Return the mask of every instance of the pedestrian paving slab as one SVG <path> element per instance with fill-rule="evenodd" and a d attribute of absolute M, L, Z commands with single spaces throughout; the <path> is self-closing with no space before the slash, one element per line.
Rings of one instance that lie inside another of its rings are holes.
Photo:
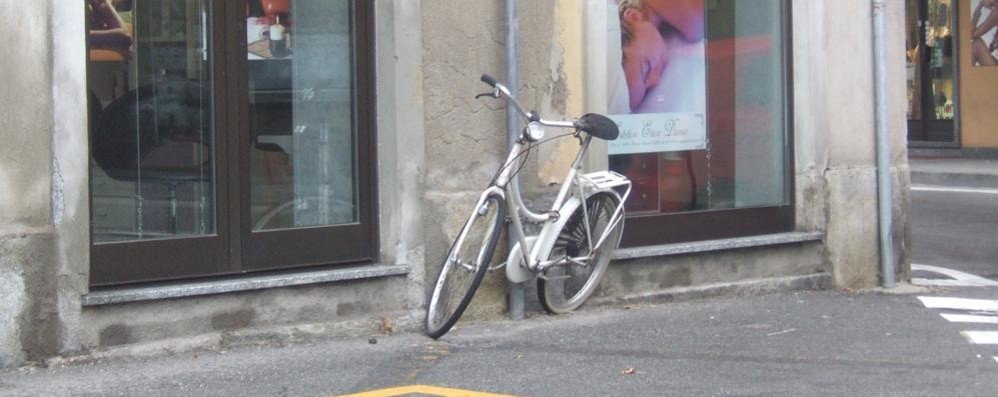
<path fill-rule="evenodd" d="M 911 180 L 912 184 L 947 186 L 974 187 L 998 187 L 998 159 L 982 158 L 922 158 L 914 157 L 909 159 L 909 166 L 911 174 Z"/>

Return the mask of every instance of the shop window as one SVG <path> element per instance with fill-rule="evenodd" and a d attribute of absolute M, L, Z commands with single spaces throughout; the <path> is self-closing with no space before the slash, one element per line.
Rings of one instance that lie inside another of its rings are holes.
<path fill-rule="evenodd" d="M 341 0 L 251 0 L 218 2 L 203 0 L 84 0 L 87 8 L 89 69 L 88 78 L 91 149 L 92 261 L 91 284 L 96 286 L 241 273 L 250 271 L 370 261 L 374 251 L 372 215 L 373 124 L 370 119 L 371 9 L 369 2 Z"/>
<path fill-rule="evenodd" d="M 915 146 L 923 145 L 956 144 L 955 128 L 958 102 L 955 77 L 958 67 L 954 53 L 957 43 L 954 36 L 957 17 L 956 4 L 953 0 L 906 0 L 906 56 L 908 139 Z M 982 12 L 989 13 L 990 9 L 984 8 Z"/>
<path fill-rule="evenodd" d="M 637 246 L 692 241 L 788 231 L 793 229 L 791 115 L 790 110 L 789 1 L 777 0 L 753 1 L 703 0 L 659 2 L 630 0 L 613 3 L 621 34 L 619 53 L 623 72 L 616 81 L 611 78 L 608 108 L 621 127 L 622 139 L 609 144 L 609 169 L 628 175 L 635 185 L 626 206 L 629 215 L 622 246 Z M 611 63 L 617 61 L 611 44 Z"/>

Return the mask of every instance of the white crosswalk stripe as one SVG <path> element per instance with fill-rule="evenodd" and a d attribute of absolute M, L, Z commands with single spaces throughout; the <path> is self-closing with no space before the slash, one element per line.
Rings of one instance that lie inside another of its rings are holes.
<path fill-rule="evenodd" d="M 938 297 L 918 296 L 918 298 L 926 308 L 947 311 L 951 313 L 939 313 L 941 317 L 950 322 L 964 324 L 977 324 L 986 329 L 990 325 L 998 325 L 998 300 L 945 297 Z M 960 334 L 971 343 L 977 345 L 998 345 L 998 331 L 977 329 L 960 331 Z M 998 356 L 993 357 L 998 363 Z M 964 313 L 952 313 L 954 311 L 959 311 Z"/>
<path fill-rule="evenodd" d="M 998 324 L 998 316 L 980 315 L 954 314 L 943 313 L 940 315 L 945 319 L 951 322 L 964 323 L 994 324 Z"/>
<path fill-rule="evenodd" d="M 965 337 L 972 343 L 977 344 L 998 345 L 998 331 L 962 331 L 961 334 Z"/>
<path fill-rule="evenodd" d="M 927 308 L 975 311 L 998 312 L 998 300 L 973 299 L 941 297 L 918 297 Z"/>

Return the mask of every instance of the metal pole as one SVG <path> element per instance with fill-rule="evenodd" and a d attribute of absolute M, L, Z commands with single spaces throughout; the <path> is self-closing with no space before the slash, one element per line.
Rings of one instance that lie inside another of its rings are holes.
<path fill-rule="evenodd" d="M 518 91 L 518 67 L 517 63 L 518 57 L 518 24 L 516 8 L 517 0 L 505 0 L 506 28 L 506 85 L 515 96 Z M 510 317 L 515 320 L 524 319 L 524 283 L 510 283 L 508 285 L 508 308 Z M 507 148 L 511 150 L 518 136 L 518 115 L 513 107 L 507 106 Z M 507 229 L 508 243 L 511 248 L 518 239 L 511 224 Z M 515 185 L 519 183 L 518 176 L 514 176 L 510 183 Z M 509 214 L 509 216 L 518 216 L 518 214 Z"/>
<path fill-rule="evenodd" d="M 880 256 L 883 279 L 883 288 L 895 288 L 895 270 L 892 233 L 892 211 L 893 205 L 891 167 L 891 148 L 888 124 L 887 77 L 887 68 L 885 22 L 886 4 L 885 0 L 873 0 L 874 72 L 877 161 L 878 203 Z"/>

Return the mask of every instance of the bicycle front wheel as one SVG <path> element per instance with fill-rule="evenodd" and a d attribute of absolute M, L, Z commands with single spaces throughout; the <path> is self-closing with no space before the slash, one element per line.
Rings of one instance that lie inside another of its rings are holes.
<path fill-rule="evenodd" d="M 561 314 L 575 310 L 591 295 L 597 286 L 610 261 L 612 252 L 619 244 L 623 229 L 623 221 L 622 217 L 614 226 L 610 224 L 612 216 L 620 204 L 618 197 L 606 192 L 597 192 L 586 199 L 585 208 L 591 233 L 586 232 L 586 225 L 582 204 L 575 210 L 560 232 L 548 259 L 567 258 L 589 258 L 580 264 L 570 263 L 549 268 L 538 280 L 537 286 L 540 303 L 547 312 L 554 314 Z M 602 244 L 590 253 L 592 244 L 596 244 L 605 232 L 606 237 Z M 594 240 L 590 245 L 590 236 Z M 612 226 L 612 230 L 607 229 Z"/>
<path fill-rule="evenodd" d="M 505 217 L 505 201 L 497 195 L 489 195 L 473 212 L 449 250 L 440 268 L 435 285 L 428 299 L 425 323 L 427 335 L 434 339 L 438 339 L 450 330 L 466 309 L 483 279 L 490 265 Z"/>

